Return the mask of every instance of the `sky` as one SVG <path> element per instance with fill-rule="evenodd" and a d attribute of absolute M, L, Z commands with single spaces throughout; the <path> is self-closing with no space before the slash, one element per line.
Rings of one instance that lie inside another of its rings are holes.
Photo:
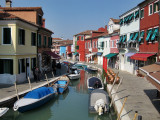
<path fill-rule="evenodd" d="M 72 40 L 74 35 L 78 33 L 82 32 L 86 30 L 98 30 L 98 28 L 103 27 L 108 24 L 110 18 L 120 19 L 119 18 L 119 16 L 131 9 L 137 6 L 140 2 L 145 1 L 143 0 L 12 0 L 12 7 L 42 7 L 44 14 L 43 18 L 47 19 L 46 20 L 46 28 L 51 30 L 55 33 L 51 36 L 54 38 L 59 38 L 63 37 L 64 40 L 68 39 Z M 5 8 L 5 0 L 0 0 L 0 5 Z"/>

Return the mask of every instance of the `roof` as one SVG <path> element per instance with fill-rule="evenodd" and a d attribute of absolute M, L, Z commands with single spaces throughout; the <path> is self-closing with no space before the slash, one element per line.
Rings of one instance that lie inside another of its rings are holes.
<path fill-rule="evenodd" d="M 38 11 L 42 13 L 43 15 L 43 11 L 41 7 L 0 7 L 0 9 L 3 9 L 5 11 Z"/>
<path fill-rule="evenodd" d="M 64 40 L 61 38 L 52 38 L 52 40 Z"/>
<path fill-rule="evenodd" d="M 99 31 L 91 30 L 88 30 L 81 32 L 75 35 L 91 35 L 93 31 L 94 32 L 98 32 Z"/>
<path fill-rule="evenodd" d="M 34 26 L 38 27 L 39 26 L 31 22 L 25 20 L 16 16 L 6 12 L 2 11 L 0 11 L 0 20 L 19 20 L 27 23 Z"/>
<path fill-rule="evenodd" d="M 119 24 L 120 20 L 121 19 L 115 19 L 111 18 L 111 20 L 115 23 Z"/>
<path fill-rule="evenodd" d="M 54 32 L 48 29 L 41 26 L 39 26 L 40 29 L 44 30 L 53 34 L 54 34 Z"/>
<path fill-rule="evenodd" d="M 63 40 L 61 41 L 57 41 L 61 46 L 65 46 L 72 45 L 73 44 L 73 40 Z"/>

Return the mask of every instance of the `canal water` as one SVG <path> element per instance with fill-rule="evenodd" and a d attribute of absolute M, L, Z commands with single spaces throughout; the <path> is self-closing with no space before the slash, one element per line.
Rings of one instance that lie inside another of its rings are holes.
<path fill-rule="evenodd" d="M 88 108 L 89 92 L 87 88 L 87 80 L 89 77 L 96 76 L 100 77 L 100 75 L 98 74 L 93 73 L 89 73 L 83 70 L 81 70 L 81 78 L 78 80 L 73 80 L 71 81 L 68 89 L 63 95 L 59 95 L 52 100 L 41 107 L 34 110 L 23 113 L 15 112 L 10 108 L 9 112 L 1 118 L 0 119 L 5 120 L 115 120 L 116 118 L 116 114 L 112 108 L 110 113 L 107 113 L 101 116 L 99 116 L 96 114 L 91 114 L 88 112 Z"/>

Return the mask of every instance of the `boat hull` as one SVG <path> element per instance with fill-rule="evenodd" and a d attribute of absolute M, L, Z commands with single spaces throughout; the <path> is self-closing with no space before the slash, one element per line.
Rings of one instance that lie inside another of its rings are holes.
<path fill-rule="evenodd" d="M 100 89 L 104 89 L 104 84 L 103 86 L 102 80 L 96 77 L 92 77 L 88 79 L 87 82 L 88 90 Z M 97 88 L 94 87 L 94 85 L 97 80 L 99 83 L 99 87 Z"/>
<path fill-rule="evenodd" d="M 68 75 L 69 79 L 72 80 L 79 79 L 80 78 L 80 74 L 70 74 L 72 75 Z"/>
<path fill-rule="evenodd" d="M 0 108 L 0 117 L 4 115 L 9 109 L 10 108 Z"/>
<path fill-rule="evenodd" d="M 42 98 L 38 101 L 34 103 L 23 106 L 18 108 L 18 111 L 22 113 L 30 110 L 35 109 L 41 106 L 52 99 L 55 95 L 55 93 L 51 94 L 50 94 Z"/>

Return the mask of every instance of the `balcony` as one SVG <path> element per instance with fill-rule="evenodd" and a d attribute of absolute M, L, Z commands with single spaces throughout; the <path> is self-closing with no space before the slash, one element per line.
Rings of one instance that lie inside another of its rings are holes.
<path fill-rule="evenodd" d="M 136 42 L 130 42 L 132 43 L 128 43 L 127 47 L 129 48 L 127 49 L 137 49 L 139 46 L 140 45 Z"/>
<path fill-rule="evenodd" d="M 117 45 L 118 49 L 125 49 L 127 47 L 127 43 L 118 43 Z"/>

